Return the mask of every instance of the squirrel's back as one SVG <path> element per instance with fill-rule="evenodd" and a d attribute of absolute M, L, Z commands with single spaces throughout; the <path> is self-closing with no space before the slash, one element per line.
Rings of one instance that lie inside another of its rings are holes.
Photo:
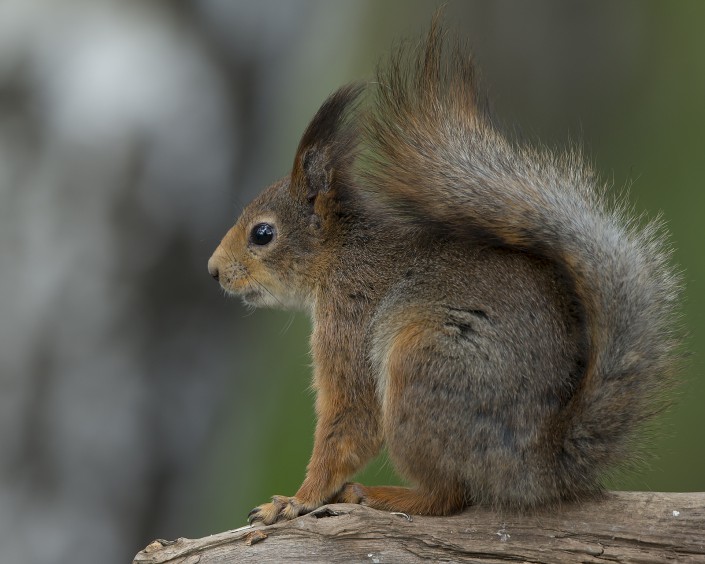
<path fill-rule="evenodd" d="M 389 218 L 472 245 L 516 251 L 550 262 L 572 304 L 571 311 L 580 328 L 577 349 L 579 373 L 571 396 L 547 423 L 553 443 L 547 446 L 553 462 L 555 491 L 527 501 L 531 504 L 576 497 L 598 490 L 601 477 L 618 463 L 633 458 L 636 432 L 667 404 L 677 362 L 678 339 L 675 321 L 681 279 L 669 264 L 670 249 L 660 220 L 645 223 L 628 215 L 626 207 L 609 200 L 576 149 L 559 154 L 509 141 L 493 126 L 478 95 L 472 65 L 459 50 L 445 54 L 443 36 L 435 22 L 426 42 L 417 48 L 400 47 L 388 65 L 380 68 L 374 89 L 374 107 L 365 125 L 362 143 L 369 148 L 361 182 L 369 206 Z"/>

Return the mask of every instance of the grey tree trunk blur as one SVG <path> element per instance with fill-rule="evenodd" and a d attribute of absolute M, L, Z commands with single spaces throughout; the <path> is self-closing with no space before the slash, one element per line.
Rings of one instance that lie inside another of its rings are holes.
<path fill-rule="evenodd" d="M 247 195 L 240 188 L 263 157 L 260 129 L 278 69 L 273 57 L 310 22 L 311 4 L 273 7 L 272 2 L 123 2 L 67 0 L 5 0 L 0 6 L 0 321 L 0 558 L 4 562 L 96 562 L 124 562 L 152 536 L 183 534 L 198 493 L 193 483 L 216 416 L 224 408 L 238 410 L 236 358 L 238 343 L 233 312 L 206 273 L 206 261 Z"/>

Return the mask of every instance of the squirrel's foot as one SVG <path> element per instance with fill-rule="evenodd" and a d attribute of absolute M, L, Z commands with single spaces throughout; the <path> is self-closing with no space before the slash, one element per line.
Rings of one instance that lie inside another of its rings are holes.
<path fill-rule="evenodd" d="M 272 524 L 278 521 L 294 519 L 299 516 L 310 512 L 319 506 L 306 504 L 295 497 L 281 496 L 275 495 L 270 503 L 266 503 L 252 509 L 248 515 L 248 521 L 250 524 L 259 521 L 266 525 Z"/>
<path fill-rule="evenodd" d="M 464 491 L 458 488 L 449 488 L 445 490 L 436 490 L 431 493 L 405 487 L 391 486 L 367 486 L 357 483 L 347 483 L 332 501 L 339 503 L 352 503 L 365 505 L 375 509 L 409 514 L 432 515 L 448 515 L 462 510 L 466 505 Z"/>
<path fill-rule="evenodd" d="M 344 487 L 340 491 L 334 498 L 332 502 L 338 503 L 364 504 L 366 500 L 366 488 L 364 485 L 357 483 L 346 483 Z"/>

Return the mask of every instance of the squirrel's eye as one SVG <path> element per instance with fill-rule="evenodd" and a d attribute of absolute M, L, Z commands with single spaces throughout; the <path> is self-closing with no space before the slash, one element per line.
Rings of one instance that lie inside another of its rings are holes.
<path fill-rule="evenodd" d="M 267 223 L 261 223 L 254 226 L 251 232 L 250 240 L 256 245 L 266 245 L 271 242 L 274 237 L 274 230 L 273 226 Z"/>

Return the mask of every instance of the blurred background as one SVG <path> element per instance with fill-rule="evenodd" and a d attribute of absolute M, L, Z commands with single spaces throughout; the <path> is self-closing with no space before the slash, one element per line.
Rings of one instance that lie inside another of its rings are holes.
<path fill-rule="evenodd" d="M 302 480 L 311 446 L 314 421 L 307 352 L 308 320 L 298 315 L 262 310 L 251 315 L 235 300 L 227 300 L 206 271 L 206 261 L 247 200 L 289 170 L 299 135 L 323 99 L 341 83 L 368 77 L 396 39 L 423 34 L 439 2 L 166 0 L 0 0 L 0 560 L 7 563 L 126 562 L 153 538 L 196 537 L 244 525 L 248 510 L 276 493 L 293 495 Z M 663 214 L 672 230 L 677 262 L 686 271 L 687 299 L 684 310 L 692 354 L 679 404 L 662 419 L 663 437 L 652 441 L 657 456 L 643 472 L 614 481 L 615 489 L 705 490 L 705 382 L 701 355 L 705 342 L 705 233 L 702 216 L 705 211 L 705 3 L 697 1 L 501 1 L 451 3 L 445 12 L 448 27 L 471 44 L 498 117 L 509 126 L 557 146 L 579 138 L 605 180 L 617 189 L 628 186 L 636 210 Z M 361 478 L 373 484 L 397 480 L 382 457 Z"/>

